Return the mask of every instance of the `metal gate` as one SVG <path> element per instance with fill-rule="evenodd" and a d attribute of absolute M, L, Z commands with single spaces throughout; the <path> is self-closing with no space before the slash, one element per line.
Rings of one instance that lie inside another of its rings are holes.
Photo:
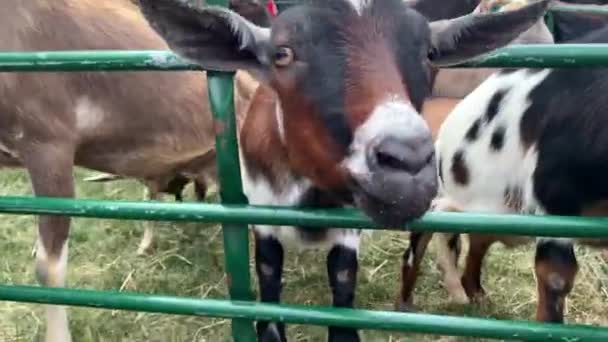
<path fill-rule="evenodd" d="M 269 320 L 300 324 L 344 326 L 362 329 L 394 330 L 414 333 L 534 341 L 608 341 L 608 327 L 547 324 L 525 321 L 509 321 L 451 316 L 351 309 L 315 306 L 269 304 L 256 302 L 251 290 L 249 244 L 247 224 L 288 225 L 319 227 L 386 229 L 373 224 L 359 212 L 346 209 L 308 210 L 280 207 L 250 206 L 242 191 L 238 157 L 233 91 L 233 74 L 208 71 L 207 75 L 209 96 L 214 117 L 223 128 L 216 138 L 221 204 L 169 203 L 68 199 L 62 198 L 0 197 L 0 213 L 25 215 L 62 215 L 81 217 L 131 220 L 221 222 L 223 226 L 225 263 L 230 299 L 200 299 L 119 292 L 9 285 L 0 285 L 0 300 L 199 316 L 231 318 L 233 341 L 255 341 L 254 320 Z M 201 70 L 197 66 L 189 64 L 168 51 L 96 51 L 0 52 L 0 72 L 98 71 Z M 408 230 L 462 233 L 477 232 L 537 236 L 570 237 L 608 237 L 608 218 L 431 213 L 408 226 Z M 501 49 L 460 67 L 548 67 L 571 68 L 586 66 L 608 66 L 608 44 L 588 45 L 555 45 L 513 46 Z M 226 4 L 227 0 L 214 0 L 207 3 Z M 594 10 L 607 13 L 606 8 Z"/>

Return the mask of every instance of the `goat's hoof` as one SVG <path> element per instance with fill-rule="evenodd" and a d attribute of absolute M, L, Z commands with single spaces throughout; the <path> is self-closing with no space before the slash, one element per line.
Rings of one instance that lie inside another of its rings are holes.
<path fill-rule="evenodd" d="M 285 326 L 279 323 L 259 324 L 256 330 L 258 331 L 258 342 L 283 342 L 287 341 L 285 333 Z"/>
<path fill-rule="evenodd" d="M 484 287 L 480 285 L 478 281 L 472 280 L 467 280 L 464 276 L 461 280 L 461 283 L 467 296 L 468 296 L 470 302 L 481 302 L 485 296 L 485 292 Z"/>
<path fill-rule="evenodd" d="M 467 294 L 463 291 L 462 293 L 455 293 L 450 295 L 450 298 L 452 302 L 457 304 L 462 305 L 470 304 L 471 301 Z"/>
<path fill-rule="evenodd" d="M 469 301 L 471 303 L 480 303 L 484 300 L 486 296 L 485 291 L 483 288 L 477 288 L 473 289 L 465 290 Z"/>
<path fill-rule="evenodd" d="M 411 301 L 406 302 L 402 301 L 400 301 L 396 303 L 395 308 L 396 311 L 401 312 L 411 313 L 416 312 L 416 310 L 414 306 L 411 302 Z"/>
<path fill-rule="evenodd" d="M 360 338 L 356 329 L 347 328 L 329 327 L 328 342 L 359 342 Z"/>
<path fill-rule="evenodd" d="M 137 249 L 136 254 L 138 256 L 145 256 L 150 254 L 152 249 L 150 245 L 146 246 L 141 246 Z"/>
<path fill-rule="evenodd" d="M 450 278 L 444 282 L 444 289 L 448 292 L 451 302 L 462 305 L 470 303 L 470 299 L 460 279 L 461 278 Z"/>

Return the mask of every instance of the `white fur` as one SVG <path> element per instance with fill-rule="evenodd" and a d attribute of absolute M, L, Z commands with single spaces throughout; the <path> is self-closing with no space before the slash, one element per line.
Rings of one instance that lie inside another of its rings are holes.
<path fill-rule="evenodd" d="M 371 2 L 371 0 L 349 0 L 349 1 L 355 9 L 360 16 L 364 8 L 368 6 Z M 381 1 L 383 0 L 379 0 Z"/>
<path fill-rule="evenodd" d="M 257 26 L 237 13 L 226 9 L 220 8 L 219 11 L 227 18 L 234 33 L 239 35 L 240 47 L 241 49 L 249 46 L 255 46 L 262 42 L 270 40 L 270 29 L 268 28 Z"/>
<path fill-rule="evenodd" d="M 91 131 L 95 129 L 104 119 L 104 112 L 102 108 L 94 103 L 88 98 L 88 97 L 84 96 L 77 99 L 74 111 L 76 116 L 76 128 L 80 131 Z"/>
<path fill-rule="evenodd" d="M 279 137 L 281 140 L 281 142 L 285 143 L 285 137 L 284 118 L 284 114 L 279 102 L 277 101 L 275 109 L 275 115 L 277 123 L 277 128 L 279 133 Z"/>
<path fill-rule="evenodd" d="M 288 206 L 292 206 L 296 204 L 304 193 L 310 188 L 311 184 L 308 180 L 297 181 L 293 179 L 289 179 L 285 182 L 285 186 L 278 192 L 274 191 L 269 182 L 261 176 L 257 178 L 252 178 L 248 172 L 242 156 L 241 151 L 239 151 L 244 192 L 248 199 L 250 204 L 255 205 Z M 334 229 L 329 231 L 327 238 L 320 242 L 316 243 L 303 240 L 295 227 L 291 226 L 256 225 L 252 228 L 263 237 L 273 236 L 285 246 L 294 247 L 300 250 L 305 249 L 313 249 L 329 248 L 336 245 L 340 245 L 358 251 L 360 238 L 359 230 L 355 229 Z"/>
<path fill-rule="evenodd" d="M 48 254 L 39 237 L 37 241 L 36 256 L 37 267 L 46 271 L 47 282 L 46 286 L 59 287 L 65 286 L 65 281 L 67 272 L 68 250 L 68 242 L 66 241 L 62 249 L 58 260 L 49 259 Z M 51 305 L 46 305 L 46 325 L 47 323 L 45 338 L 45 342 L 71 342 L 71 337 L 69 330 L 67 312 L 65 306 Z"/>
<path fill-rule="evenodd" d="M 519 129 L 522 115 L 529 106 L 528 95 L 550 72 L 548 69 L 535 73 L 523 70 L 504 75 L 494 74 L 457 105 L 441 126 L 436 145 L 438 153 L 441 157 L 444 182 L 442 191 L 450 200 L 459 204 L 463 210 L 473 212 L 483 212 L 506 213 L 512 211 L 504 202 L 504 191 L 509 186 L 520 186 L 526 192 L 524 207 L 529 208 L 536 205 L 531 189 L 533 185 L 531 177 L 535 167 L 536 154 L 533 149 L 526 149 L 522 146 Z M 488 124 L 480 126 L 478 138 L 469 143 L 465 139 L 465 135 L 475 120 L 484 116 L 489 101 L 498 89 L 509 89 L 501 103 L 496 117 Z M 469 183 L 465 186 L 456 183 L 450 170 L 452 165 L 452 157 L 460 148 L 464 151 L 465 163 L 469 172 Z M 500 125 L 506 128 L 504 145 L 499 152 L 493 152 L 489 149 L 491 136 L 495 128 Z"/>
<path fill-rule="evenodd" d="M 390 136 L 406 139 L 415 135 L 430 134 L 429 128 L 424 120 L 421 116 L 412 106 L 409 102 L 406 102 L 394 96 L 390 96 L 386 101 L 378 105 L 366 121 L 356 129 L 351 146 L 351 150 L 349 155 L 343 162 L 344 166 L 349 170 L 351 174 L 363 177 L 370 172 L 366 160 L 366 148 L 374 144 L 374 140 Z"/>
<path fill-rule="evenodd" d="M 18 158 L 18 154 L 17 151 L 10 149 L 5 145 L 0 142 L 0 153 L 4 153 L 8 155 L 12 158 L 16 159 Z"/>
<path fill-rule="evenodd" d="M 157 223 L 153 221 L 144 221 L 143 224 L 145 227 L 144 234 L 141 240 L 137 250 L 137 255 L 145 255 L 152 245 L 154 238 L 154 229 Z M 162 196 L 157 190 L 155 186 L 153 190 L 148 185 L 144 191 L 144 196 L 146 200 L 153 201 L 158 201 L 162 199 Z"/>
<path fill-rule="evenodd" d="M 435 210 L 442 211 L 449 210 L 502 214 L 513 213 L 515 209 L 505 204 L 504 191 L 509 187 L 520 187 L 523 191 L 521 211 L 528 213 L 542 211 L 533 193 L 533 181 L 532 176 L 536 166 L 537 158 L 536 145 L 525 147 L 522 143 L 520 132 L 520 125 L 523 114 L 530 105 L 528 98 L 529 93 L 543 81 L 550 73 L 550 69 L 534 72 L 522 69 L 508 74 L 493 74 L 455 107 L 439 129 L 436 142 L 436 155 L 441 161 L 442 172 L 444 182 L 440 182 L 439 197 L 435 202 Z M 444 286 L 456 302 L 466 303 L 468 299 L 459 280 L 460 274 L 456 267 L 456 262 L 449 251 L 447 234 L 437 234 L 438 262 L 444 273 Z M 497 114 L 489 123 L 482 119 L 477 138 L 470 142 L 465 139 L 466 134 L 475 121 L 484 117 L 490 101 L 497 90 L 508 90 L 499 105 Z M 469 174 L 468 183 L 463 185 L 456 183 L 451 171 L 453 156 L 459 150 L 464 151 L 465 164 Z M 498 125 L 506 128 L 503 146 L 499 151 L 491 151 L 490 146 L 491 136 Z M 522 237 L 516 243 L 523 243 L 530 240 Z"/>

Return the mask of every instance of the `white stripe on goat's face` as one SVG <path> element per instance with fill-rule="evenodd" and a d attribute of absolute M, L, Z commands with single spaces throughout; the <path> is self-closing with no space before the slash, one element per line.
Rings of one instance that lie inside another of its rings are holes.
<path fill-rule="evenodd" d="M 493 75 L 456 106 L 440 128 L 436 145 L 437 154 L 439 158 L 439 174 L 442 191 L 451 199 L 464 206 L 466 211 L 491 212 L 501 213 L 532 210 L 535 202 L 532 195 L 532 182 L 531 178 L 536 162 L 535 144 L 524 145 L 520 132 L 522 115 L 530 105 L 529 94 L 551 71 L 522 69 L 514 72 L 502 72 Z"/>

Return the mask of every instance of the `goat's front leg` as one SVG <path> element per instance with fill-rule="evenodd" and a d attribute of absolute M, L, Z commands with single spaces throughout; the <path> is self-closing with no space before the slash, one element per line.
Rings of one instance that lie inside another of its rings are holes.
<path fill-rule="evenodd" d="M 255 233 L 255 265 L 259 283 L 260 296 L 262 302 L 279 303 L 282 289 L 282 273 L 284 252 L 281 244 L 274 236 L 264 236 Z M 281 322 L 258 321 L 256 326 L 257 330 L 258 341 L 267 342 L 286 342 L 285 325 Z"/>
<path fill-rule="evenodd" d="M 333 298 L 333 306 L 338 307 L 353 308 L 354 298 L 357 281 L 358 265 L 358 241 L 356 246 L 352 245 L 338 244 L 334 245 L 327 256 L 327 266 L 328 276 Z M 355 342 L 360 340 L 356 329 L 330 326 L 329 328 L 328 341 L 333 342 Z"/>

